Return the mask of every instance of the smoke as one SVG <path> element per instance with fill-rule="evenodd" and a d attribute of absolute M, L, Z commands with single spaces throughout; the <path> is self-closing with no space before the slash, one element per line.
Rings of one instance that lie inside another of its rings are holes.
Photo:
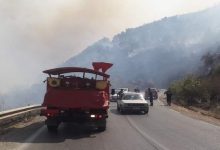
<path fill-rule="evenodd" d="M 72 56 L 77 54 L 97 40 L 103 37 L 111 37 L 115 34 L 129 27 L 135 27 L 140 25 L 160 18 L 166 16 L 170 16 L 175 14 L 193 11 L 209 6 L 218 0 L 213 0 L 208 2 L 204 2 L 197 3 L 202 0 L 195 0 L 195 2 L 185 2 L 185 0 L 180 0 L 180 2 L 176 2 L 176 0 L 170 0 L 165 2 L 162 0 L 119 0 L 98 0 L 94 1 L 70 0 L 21 0 L 17 1 L 13 0 L 0 0 L 0 66 L 1 70 L 0 79 L 1 77 L 0 93 L 8 92 L 11 89 L 15 89 L 21 86 L 25 87 L 30 86 L 35 82 L 39 82 L 43 77 L 41 71 L 59 65 Z"/>

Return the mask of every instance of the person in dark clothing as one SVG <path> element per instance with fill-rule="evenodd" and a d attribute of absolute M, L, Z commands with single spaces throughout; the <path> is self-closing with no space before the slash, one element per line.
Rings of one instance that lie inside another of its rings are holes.
<path fill-rule="evenodd" d="M 122 98 L 124 94 L 123 92 L 124 92 L 122 88 L 117 94 L 119 99 L 123 99 Z"/>
<path fill-rule="evenodd" d="M 116 93 L 115 90 L 116 89 L 111 89 L 111 95 L 114 95 Z"/>
<path fill-rule="evenodd" d="M 136 89 L 135 87 L 134 92 L 139 93 L 140 91 L 137 87 Z"/>
<path fill-rule="evenodd" d="M 153 94 L 150 88 L 148 88 L 148 94 L 150 101 L 150 106 L 153 106 Z"/>
<path fill-rule="evenodd" d="M 172 93 L 170 89 L 168 89 L 165 93 L 167 98 L 167 102 L 168 106 L 171 106 L 171 103 Z"/>

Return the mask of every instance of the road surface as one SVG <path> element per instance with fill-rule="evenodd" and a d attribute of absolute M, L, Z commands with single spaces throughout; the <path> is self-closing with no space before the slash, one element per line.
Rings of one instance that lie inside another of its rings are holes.
<path fill-rule="evenodd" d="M 107 126 L 107 130 L 104 132 L 97 132 L 93 131 L 89 132 L 83 127 L 70 124 L 63 124 L 60 126 L 57 134 L 48 134 L 46 126 L 43 125 L 43 121 L 36 122 L 24 128 L 17 128 L 0 138 L 0 149 L 6 150 L 10 149 L 29 150 L 220 150 L 220 127 L 204 122 L 190 118 L 172 110 L 158 101 L 155 101 L 155 105 L 151 107 L 148 115 L 134 114 L 127 114 L 121 115 L 116 110 L 116 103 L 112 103 L 109 112 L 109 116 Z"/>

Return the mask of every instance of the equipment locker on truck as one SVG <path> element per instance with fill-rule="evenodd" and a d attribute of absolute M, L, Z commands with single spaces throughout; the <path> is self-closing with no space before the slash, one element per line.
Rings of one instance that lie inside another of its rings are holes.
<path fill-rule="evenodd" d="M 108 80 L 110 76 L 105 73 L 113 64 L 101 62 L 93 62 L 93 69 L 84 68 L 76 67 L 68 67 L 58 68 L 42 71 L 50 76 L 47 79 L 47 88 L 42 106 L 45 108 L 41 110 L 41 115 L 47 118 L 45 122 L 49 131 L 56 131 L 58 127 L 61 122 L 73 122 L 97 128 L 98 130 L 103 131 L 106 129 L 106 118 L 108 117 L 109 99 L 109 93 L 110 81 Z"/>

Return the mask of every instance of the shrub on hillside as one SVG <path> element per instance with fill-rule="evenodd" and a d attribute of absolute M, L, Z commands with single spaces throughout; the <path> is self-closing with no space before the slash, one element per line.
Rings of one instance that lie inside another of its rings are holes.
<path fill-rule="evenodd" d="M 173 82 L 170 87 L 174 95 L 176 101 L 184 105 L 190 106 L 191 105 L 201 104 L 203 102 L 207 99 L 209 95 L 208 94 L 207 88 L 203 86 L 202 80 L 195 76 L 192 75 L 188 76 L 185 79 Z"/>

